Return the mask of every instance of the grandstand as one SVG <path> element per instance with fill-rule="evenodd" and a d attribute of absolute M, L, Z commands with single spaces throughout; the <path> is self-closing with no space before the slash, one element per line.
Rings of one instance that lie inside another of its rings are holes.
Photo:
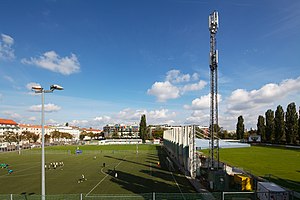
<path fill-rule="evenodd" d="M 219 148 L 239 148 L 250 147 L 250 144 L 245 143 L 241 143 L 236 141 L 235 142 L 231 140 L 230 141 L 226 140 L 223 140 L 219 139 Z M 210 140 L 206 139 L 197 139 L 199 138 L 195 139 L 195 144 L 197 149 L 209 149 L 209 144 Z"/>

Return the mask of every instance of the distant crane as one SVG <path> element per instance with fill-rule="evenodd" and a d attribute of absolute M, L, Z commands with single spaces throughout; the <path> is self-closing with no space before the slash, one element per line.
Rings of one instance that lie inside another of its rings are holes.
<path fill-rule="evenodd" d="M 215 141 L 215 133 L 217 137 L 218 121 L 218 75 L 217 71 L 218 67 L 218 51 L 216 48 L 216 34 L 219 27 L 218 11 L 213 11 L 209 16 L 209 20 L 210 42 L 210 52 L 209 57 L 210 75 L 210 126 L 209 130 L 210 134 L 210 159 L 209 166 L 212 170 L 216 168 L 215 163 L 216 159 L 218 164 L 217 168 L 219 168 L 219 141 L 217 138 Z"/>

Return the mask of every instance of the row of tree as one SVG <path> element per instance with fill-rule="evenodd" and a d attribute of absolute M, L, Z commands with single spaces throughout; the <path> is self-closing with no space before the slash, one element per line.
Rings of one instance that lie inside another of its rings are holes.
<path fill-rule="evenodd" d="M 87 136 L 88 137 L 91 139 L 98 139 L 104 135 L 101 133 L 94 133 L 90 131 L 91 132 L 83 131 L 82 131 L 79 136 L 79 139 L 82 140 Z"/>
<path fill-rule="evenodd" d="M 0 137 L 0 142 L 9 142 L 7 143 L 17 142 L 17 143 L 21 141 L 26 140 L 30 142 L 31 143 L 35 143 L 40 137 L 39 135 L 29 131 L 24 131 L 21 133 L 17 133 L 10 131 L 5 131 Z M 51 137 L 54 140 L 59 141 L 59 140 L 64 138 L 67 139 L 72 139 L 73 137 L 71 134 L 63 132 L 55 131 L 54 131 L 50 133 L 50 135 L 45 134 L 45 142 L 49 142 Z"/>
<path fill-rule="evenodd" d="M 296 108 L 296 104 L 293 102 L 287 106 L 287 110 L 285 113 L 281 105 L 278 105 L 274 115 L 274 111 L 270 109 L 265 112 L 265 117 L 261 115 L 258 116 L 257 126 L 257 130 L 251 130 L 251 132 L 261 136 L 262 143 L 263 142 L 281 144 L 295 144 L 299 143 L 300 137 L 300 109 L 299 111 L 299 116 Z M 245 139 L 245 135 L 244 120 L 242 116 L 238 116 L 238 122 L 236 127 L 236 131 L 237 139 Z"/>

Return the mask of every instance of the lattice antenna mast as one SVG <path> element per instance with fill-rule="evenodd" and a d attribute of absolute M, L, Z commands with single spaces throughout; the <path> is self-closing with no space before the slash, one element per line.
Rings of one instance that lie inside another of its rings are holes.
<path fill-rule="evenodd" d="M 217 139 L 217 144 L 215 148 L 215 143 L 214 138 L 217 133 L 218 121 L 218 80 L 217 76 L 218 60 L 218 51 L 216 48 L 216 34 L 219 27 L 219 20 L 218 13 L 219 12 L 215 11 L 209 15 L 209 20 L 210 42 L 210 56 L 209 60 L 210 66 L 210 84 L 211 82 L 210 89 L 210 130 L 209 128 L 211 140 L 210 143 L 210 166 L 213 170 L 215 167 L 215 163 L 214 161 L 216 156 L 217 161 L 219 161 L 218 148 L 219 148 L 218 144 L 218 140 Z"/>

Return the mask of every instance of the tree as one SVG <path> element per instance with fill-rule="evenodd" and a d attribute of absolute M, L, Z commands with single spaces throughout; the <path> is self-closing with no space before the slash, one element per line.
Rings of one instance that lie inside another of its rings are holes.
<path fill-rule="evenodd" d="M 36 143 L 39 138 L 39 135 L 37 134 L 33 134 L 32 137 L 33 142 Z M 43 136 L 46 138 L 46 135 Z"/>
<path fill-rule="evenodd" d="M 55 139 L 59 140 L 61 137 L 61 132 L 57 131 L 52 131 L 51 134 L 52 139 L 55 140 Z"/>
<path fill-rule="evenodd" d="M 89 133 L 88 131 L 86 135 L 92 139 L 94 139 L 95 135 L 94 133 L 90 131 Z"/>
<path fill-rule="evenodd" d="M 271 143 L 274 138 L 274 110 L 273 112 L 270 108 L 265 114 L 266 118 L 266 141 Z"/>
<path fill-rule="evenodd" d="M 239 115 L 238 120 L 236 127 L 236 131 L 237 139 L 243 139 L 244 137 L 244 132 L 245 134 L 244 129 L 244 120 L 242 116 L 240 116 Z"/>
<path fill-rule="evenodd" d="M 10 143 L 11 144 L 13 142 L 17 142 L 18 140 L 16 133 L 15 133 L 11 131 L 6 131 L 2 134 L 4 134 L 4 139 L 5 141 Z"/>
<path fill-rule="evenodd" d="M 289 104 L 287 108 L 285 124 L 286 142 L 287 143 L 289 144 L 296 143 L 296 136 L 298 133 L 298 115 L 296 110 L 296 106 L 294 102 L 293 102 Z"/>
<path fill-rule="evenodd" d="M 47 134 L 45 134 L 44 137 L 45 143 L 50 143 L 50 140 L 51 136 Z"/>
<path fill-rule="evenodd" d="M 39 135 L 29 131 L 23 131 L 22 134 L 24 138 L 30 142 L 36 143 L 35 142 L 39 139 Z"/>
<path fill-rule="evenodd" d="M 299 108 L 299 113 L 298 117 L 299 115 L 298 124 L 298 140 L 300 143 L 300 106 Z"/>
<path fill-rule="evenodd" d="M 74 137 L 69 133 L 63 132 L 61 135 L 62 138 L 68 139 L 72 139 Z"/>
<path fill-rule="evenodd" d="M 224 139 L 229 139 L 230 138 L 229 134 L 227 130 L 223 130 L 222 132 L 221 130 L 221 138 Z"/>
<path fill-rule="evenodd" d="M 264 117 L 260 115 L 258 118 L 257 127 L 257 134 L 260 135 L 261 135 L 261 139 L 264 143 L 266 141 L 266 137 L 265 130 L 266 126 L 265 128 L 265 121 Z"/>
<path fill-rule="evenodd" d="M 86 135 L 87 135 L 86 131 L 82 131 L 79 136 L 79 139 L 82 140 L 83 140 Z"/>
<path fill-rule="evenodd" d="M 160 127 L 155 129 L 152 131 L 152 136 L 154 139 L 158 139 L 163 138 L 164 129 Z"/>
<path fill-rule="evenodd" d="M 141 120 L 139 126 L 139 134 L 141 138 L 143 141 L 144 143 L 147 135 L 147 129 L 146 120 L 146 116 L 144 113 L 141 117 Z"/>
<path fill-rule="evenodd" d="M 285 136 L 285 128 L 284 115 L 284 111 L 281 105 L 278 105 L 276 110 L 275 112 L 274 127 L 275 125 L 274 137 L 275 143 L 280 143 L 283 139 Z"/>

